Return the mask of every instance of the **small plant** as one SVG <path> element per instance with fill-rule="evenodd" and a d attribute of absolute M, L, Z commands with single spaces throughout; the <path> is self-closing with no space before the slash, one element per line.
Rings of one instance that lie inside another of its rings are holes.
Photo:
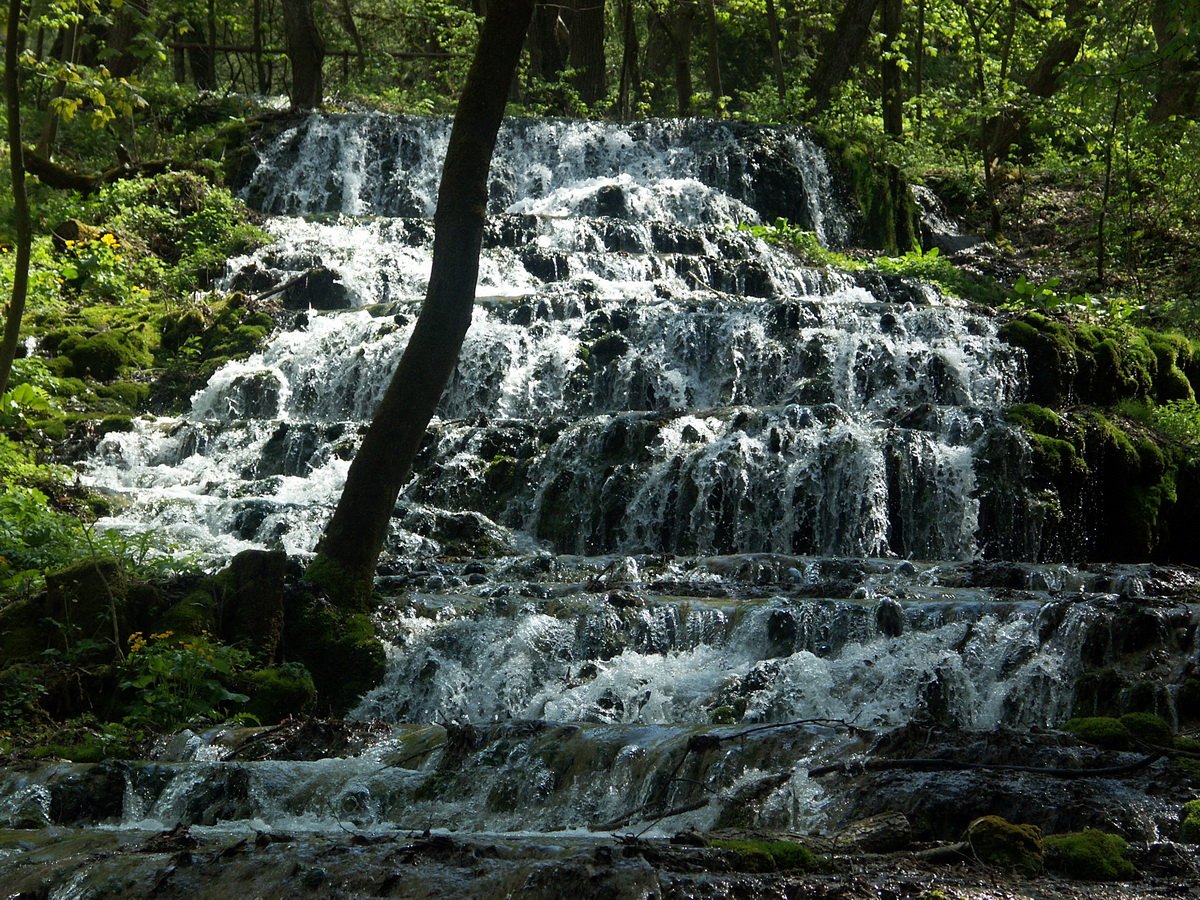
<path fill-rule="evenodd" d="M 821 244 L 815 232 L 805 230 L 790 223 L 788 219 L 779 216 L 772 224 L 739 223 L 736 229 L 768 242 L 788 249 L 803 261 L 811 265 L 832 266 L 847 269 L 862 268 L 862 263 L 828 249 Z"/>
<path fill-rule="evenodd" d="M 120 687 L 137 693 L 129 705 L 125 721 L 127 725 L 169 730 L 199 719 L 218 720 L 228 715 L 228 705 L 244 703 L 249 699 L 246 695 L 230 692 L 224 684 L 251 663 L 248 653 L 215 641 L 207 632 L 192 636 L 179 636 L 169 630 L 144 637 L 140 631 L 129 635 L 129 650 Z"/>

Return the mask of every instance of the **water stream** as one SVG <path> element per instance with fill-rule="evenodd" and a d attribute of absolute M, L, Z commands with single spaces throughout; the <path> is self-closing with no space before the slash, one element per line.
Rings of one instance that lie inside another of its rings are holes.
<path fill-rule="evenodd" d="M 390 670 L 353 717 L 386 724 L 363 752 L 310 762 L 255 760 L 223 732 L 181 738 L 151 763 L 123 766 L 110 824 L 308 829 L 429 827 L 491 831 L 742 825 L 825 831 L 854 815 L 808 768 L 862 753 L 874 735 L 920 722 L 971 733 L 1053 727 L 1072 714 L 1080 672 L 1116 663 L 1130 648 L 1133 620 L 1145 645 L 1169 644 L 1196 616 L 1182 598 L 1192 581 L 1145 566 L 1075 568 L 1036 560 L 1038 509 L 1020 485 L 1022 439 L 1000 413 L 1020 396 L 1020 361 L 987 317 L 917 281 L 811 267 L 735 226 L 786 217 L 837 247 L 854 229 L 821 151 L 803 132 L 697 122 L 594 123 L 522 120 L 504 125 L 496 158 L 475 317 L 455 376 L 399 504 L 379 573 Z M 321 310 L 298 313 L 258 354 L 220 369 L 180 418 L 143 419 L 132 433 L 108 435 L 87 465 L 88 481 L 131 498 L 106 528 L 164 528 L 215 564 L 250 546 L 308 554 L 337 497 L 356 442 L 407 341 L 429 274 L 434 196 L 449 124 L 371 114 L 300 119 L 265 146 L 244 195 L 267 215 L 274 244 L 231 263 L 224 289 L 263 290 L 316 266 L 333 274 Z M 48 796 L 11 775 L 0 789 L 0 820 L 52 818 Z M 1128 816 L 1149 837 L 1170 812 L 1147 803 Z M 707 753 L 687 750 L 696 735 L 720 739 Z"/>

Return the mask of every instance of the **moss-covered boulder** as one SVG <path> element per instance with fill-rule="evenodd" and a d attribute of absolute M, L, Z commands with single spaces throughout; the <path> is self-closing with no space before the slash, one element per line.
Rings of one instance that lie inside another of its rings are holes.
<path fill-rule="evenodd" d="M 221 576 L 224 598 L 223 609 L 224 635 L 227 640 L 250 650 L 259 661 L 269 663 L 276 659 L 284 625 L 284 584 L 287 556 L 282 550 L 271 551 L 251 549 L 236 555 Z"/>
<path fill-rule="evenodd" d="M 1099 881 L 1125 880 L 1134 877 L 1135 869 L 1128 857 L 1130 846 L 1120 835 L 1088 829 L 1084 831 L 1048 836 L 1044 839 L 1046 869 L 1078 880 Z"/>
<path fill-rule="evenodd" d="M 1136 741 L 1160 747 L 1171 747 L 1174 742 L 1174 732 L 1170 724 L 1164 719 L 1156 714 L 1148 712 L 1130 712 L 1120 717 L 1120 723 Z"/>
<path fill-rule="evenodd" d="M 1200 844 L 1200 798 L 1186 803 L 1183 808 L 1183 820 L 1181 824 L 1181 837 L 1184 841 L 1195 844 Z"/>
<path fill-rule="evenodd" d="M 708 842 L 710 846 L 728 852 L 728 859 L 736 869 L 749 872 L 814 871 L 820 867 L 820 860 L 808 847 L 791 841 L 750 839 L 713 839 Z"/>
<path fill-rule="evenodd" d="M 1120 720 L 1108 717 L 1081 717 L 1071 719 L 1063 725 L 1063 730 L 1088 743 L 1110 750 L 1129 750 L 1133 743 L 1130 733 Z"/>
<path fill-rule="evenodd" d="M 279 666 L 256 670 L 245 674 L 239 682 L 238 689 L 249 697 L 243 709 L 264 724 L 276 724 L 290 717 L 308 714 L 316 708 L 317 692 L 311 673 L 300 663 L 286 663 Z"/>
<path fill-rule="evenodd" d="M 999 816 L 985 816 L 972 821 L 967 827 L 964 838 L 976 857 L 985 864 L 1022 873 L 1027 876 L 1039 874 L 1044 868 L 1044 848 L 1040 828 L 1029 824 L 1014 824 Z"/>
<path fill-rule="evenodd" d="M 368 614 L 347 612 L 326 601 L 298 591 L 288 598 L 285 619 L 283 654 L 287 660 L 301 662 L 310 671 L 317 693 L 317 711 L 322 714 L 341 715 L 353 707 L 362 695 L 381 681 L 386 667 L 385 654 Z"/>

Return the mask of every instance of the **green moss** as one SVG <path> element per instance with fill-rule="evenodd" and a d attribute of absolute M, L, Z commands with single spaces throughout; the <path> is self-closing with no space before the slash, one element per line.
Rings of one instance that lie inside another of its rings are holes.
<path fill-rule="evenodd" d="M 1012 823 L 998 816 L 985 816 L 972 821 L 966 831 L 965 838 L 977 858 L 985 864 L 1020 872 L 1028 876 L 1036 875 L 1043 870 L 1044 850 L 1040 829 L 1033 825 Z"/>
<path fill-rule="evenodd" d="M 129 432 L 133 430 L 133 422 L 131 417 L 127 415 L 110 415 L 101 419 L 97 428 L 98 434 L 102 435 L 115 432 Z"/>
<path fill-rule="evenodd" d="M 891 253 L 904 253 L 917 246 L 919 230 L 918 222 L 919 214 L 907 183 L 900 176 L 889 177 L 886 166 L 876 159 L 870 149 L 861 144 L 843 142 L 836 150 L 842 171 L 847 178 L 853 198 L 861 214 L 863 245 Z"/>
<path fill-rule="evenodd" d="M 250 698 L 244 707 L 245 711 L 256 717 L 263 724 L 277 723 L 291 716 L 301 716 L 309 713 L 316 707 L 317 691 L 311 674 L 304 665 L 297 663 L 286 663 L 279 666 L 261 669 L 247 673 L 237 687 Z"/>
<path fill-rule="evenodd" d="M 1044 839 L 1046 868 L 1075 879 L 1094 881 L 1126 880 L 1133 877 L 1135 873 L 1133 865 L 1128 858 L 1129 844 L 1119 835 L 1089 829 L 1084 831 L 1049 836 Z"/>
<path fill-rule="evenodd" d="M 808 848 L 795 842 L 747 839 L 715 839 L 709 842 L 712 847 L 729 851 L 735 856 L 739 869 L 752 872 L 797 871 L 813 871 L 821 867 L 820 859 Z"/>
<path fill-rule="evenodd" d="M 145 368 L 153 363 L 143 335 L 127 330 L 114 330 L 101 333 L 88 335 L 78 332 L 67 335 L 57 343 L 57 352 L 60 359 L 65 361 L 62 370 L 64 374 L 80 377 L 89 377 L 104 381 L 110 381 L 123 372 L 138 368 Z"/>
<path fill-rule="evenodd" d="M 1200 844 L 1200 799 L 1195 799 L 1184 804 L 1183 811 L 1183 820 L 1181 828 L 1181 836 L 1184 841 L 1195 844 Z"/>
<path fill-rule="evenodd" d="M 317 691 L 318 711 L 340 715 L 349 710 L 363 694 L 381 681 L 386 667 L 383 645 L 375 634 L 370 618 L 365 613 L 349 613 L 321 599 L 303 596 L 289 598 L 284 627 L 284 647 L 289 660 L 301 662 L 310 672 Z"/>
<path fill-rule="evenodd" d="M 1128 750 L 1132 745 L 1132 740 L 1129 732 L 1119 719 L 1107 717 L 1073 718 L 1064 724 L 1063 730 L 1086 742 L 1108 749 L 1117 750 Z"/>
<path fill-rule="evenodd" d="M 1137 740 L 1157 746 L 1166 747 L 1172 747 L 1174 740 L 1174 733 L 1169 723 L 1161 717 L 1153 713 L 1147 712 L 1132 712 L 1121 716 L 1119 721 L 1126 729 L 1130 735 L 1135 736 Z"/>

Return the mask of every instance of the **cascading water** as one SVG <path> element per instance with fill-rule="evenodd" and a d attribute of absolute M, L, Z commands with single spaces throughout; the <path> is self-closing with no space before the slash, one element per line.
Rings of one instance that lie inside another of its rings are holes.
<path fill-rule="evenodd" d="M 476 313 L 456 374 L 399 505 L 380 571 L 380 626 L 390 643 L 390 672 L 354 714 L 395 726 L 364 754 L 316 763 L 261 761 L 211 735 L 171 749 L 165 762 L 127 768 L 120 816 L 127 822 L 247 822 L 292 828 L 436 826 L 482 830 L 617 828 L 662 818 L 661 828 L 739 824 L 819 830 L 850 814 L 807 770 L 864 749 L 864 730 L 902 729 L 915 720 L 970 731 L 1057 725 L 1072 711 L 1079 672 L 1122 654 L 1122 598 L 1152 595 L 1147 568 L 1075 570 L 1061 566 L 980 563 L 989 547 L 1037 547 L 1019 535 L 980 534 L 980 506 L 1023 503 L 983 464 L 998 435 L 1020 447 L 999 411 L 1019 396 L 1018 362 L 987 318 L 917 282 L 807 267 L 735 225 L 784 216 L 836 246 L 851 235 L 821 151 L 801 132 L 695 122 L 633 124 L 526 121 L 506 123 L 497 149 Z M 142 420 L 133 433 L 107 435 L 86 469 L 90 482 L 131 498 L 107 528 L 165 528 L 216 562 L 252 545 L 309 553 L 336 499 L 353 449 L 407 341 L 430 269 L 432 209 L 448 123 L 359 115 L 304 118 L 267 145 L 245 190 L 277 241 L 231 264 L 225 287 L 263 290 L 315 267 L 333 273 L 327 312 L 308 311 L 251 358 L 222 367 L 179 419 Z M 1192 617 L 1179 584 L 1145 614 L 1162 641 Z M 0 813 L 41 808 L 25 784 L 7 783 Z M 1151 835 L 1164 813 L 1150 810 L 1136 824 Z"/>

